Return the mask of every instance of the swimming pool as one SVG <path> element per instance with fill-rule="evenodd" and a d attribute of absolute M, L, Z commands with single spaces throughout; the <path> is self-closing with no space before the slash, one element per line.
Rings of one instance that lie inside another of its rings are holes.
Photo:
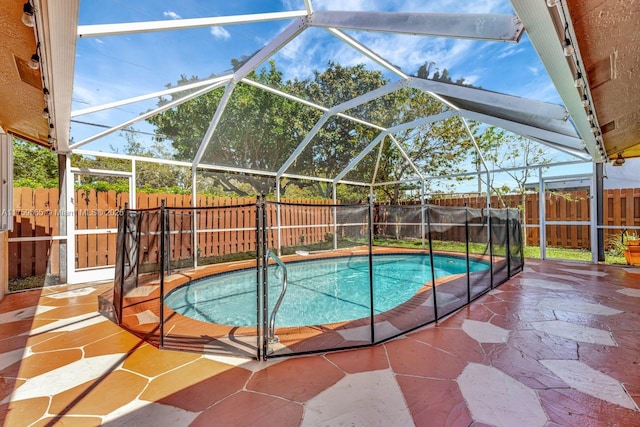
<path fill-rule="evenodd" d="M 369 256 L 351 256 L 345 257 L 287 262 L 288 289 L 276 317 L 276 327 L 316 325 L 349 321 L 370 316 Z M 198 320 L 232 326 L 251 326 L 257 324 L 256 269 L 247 269 L 208 276 L 172 290 L 165 298 L 165 304 L 179 314 Z M 388 254 L 373 256 L 374 314 L 385 312 L 409 300 L 422 287 L 432 280 L 429 254 Z M 466 259 L 450 256 L 434 255 L 434 269 L 436 278 L 465 273 L 467 268 Z M 282 288 L 281 274 L 275 266 L 269 266 L 269 314 L 273 308 Z M 489 269 L 489 265 L 485 262 L 470 260 L 470 272 Z"/>

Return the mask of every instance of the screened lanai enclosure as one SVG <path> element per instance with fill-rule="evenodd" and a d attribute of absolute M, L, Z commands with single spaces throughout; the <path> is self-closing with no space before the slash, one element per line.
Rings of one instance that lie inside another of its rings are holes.
<path fill-rule="evenodd" d="M 52 67 L 44 67 L 44 81 L 56 82 L 49 110 L 56 121 L 52 144 L 61 155 L 66 208 L 72 214 L 61 221 L 68 237 L 61 247 L 68 283 L 115 278 L 113 301 L 115 316 L 121 324 L 167 347 L 248 354 L 255 357 L 369 345 L 443 317 L 522 270 L 525 242 L 537 243 L 544 259 L 546 239 L 560 224 L 545 224 L 544 196 L 539 206 L 527 204 L 525 193 L 540 192 L 559 179 L 584 180 L 590 194 L 597 194 L 593 163 L 606 161 L 595 116 L 582 106 L 591 96 L 584 83 L 576 90 L 574 63 L 568 60 L 561 45 L 549 50 L 560 33 L 573 38 L 570 22 L 543 1 L 504 0 L 465 5 L 434 1 L 357 3 L 314 0 L 211 2 L 95 2 L 76 0 L 46 3 L 47 19 L 73 20 L 51 38 Z M 591 217 L 561 224 L 579 227 L 582 248 L 597 254 L 594 199 L 584 205 Z M 79 254 L 96 243 L 108 248 L 96 264 L 83 263 Z M 477 197 L 474 205 L 439 206 L 454 193 Z M 100 187 L 106 194 L 95 203 L 89 201 Z M 525 220 L 535 210 L 538 223 Z M 107 218 L 93 220 L 96 211 Z"/>

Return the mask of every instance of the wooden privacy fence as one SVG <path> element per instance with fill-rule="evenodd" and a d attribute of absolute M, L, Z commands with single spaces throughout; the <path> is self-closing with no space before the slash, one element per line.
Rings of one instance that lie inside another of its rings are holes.
<path fill-rule="evenodd" d="M 14 188 L 14 197 L 13 221 L 14 227 L 10 234 L 9 253 L 9 278 L 59 273 L 59 228 L 60 222 L 66 220 L 67 213 L 59 209 L 57 189 Z M 76 190 L 74 196 L 76 208 L 70 215 L 74 215 L 74 226 L 78 233 L 75 238 L 75 267 L 79 269 L 114 265 L 116 254 L 116 233 L 119 211 L 129 200 L 129 194 L 112 191 Z M 235 253 L 255 250 L 255 198 L 217 197 L 198 195 L 197 206 L 214 208 L 195 212 L 198 230 L 197 249 L 199 257 L 222 256 Z M 333 203 L 327 200 L 282 199 L 284 202 L 305 203 L 319 207 L 307 206 L 303 209 L 292 206 L 281 206 L 281 217 L 290 227 L 282 231 L 282 242 L 285 247 L 303 243 L 316 243 L 324 239 L 328 230 L 329 208 L 320 206 Z M 170 238 L 171 260 L 190 259 L 193 255 L 192 221 L 194 209 L 184 209 L 171 216 L 171 229 L 175 231 Z M 177 208 L 190 208 L 192 195 L 136 193 L 136 208 L 141 209 L 159 207 L 164 199 L 166 207 Z M 158 247 L 150 244 L 146 249 L 149 262 L 154 262 L 158 256 Z M 271 205 L 269 209 L 270 222 L 275 222 L 275 206 Z M 276 235 L 272 230 L 269 234 L 270 245 L 274 246 Z M 109 230 L 98 235 L 91 230 Z"/>
<path fill-rule="evenodd" d="M 640 188 L 606 189 L 603 194 L 603 227 L 640 227 Z M 546 221 L 590 221 L 590 196 L 588 190 L 577 190 L 560 192 L 547 192 L 545 203 Z M 591 247 L 589 225 L 546 225 L 546 238 L 548 246 L 575 249 L 586 249 Z M 527 245 L 539 246 L 540 242 L 539 223 L 539 194 L 526 194 L 525 205 L 526 225 L 531 226 L 526 229 Z M 430 200 L 432 204 L 443 206 L 465 206 L 479 208 L 486 208 L 486 197 L 466 196 L 464 197 L 446 198 Z M 619 239 L 623 230 L 618 228 L 604 228 L 605 246 L 610 245 L 615 239 Z M 509 195 L 503 197 L 504 203 L 509 207 L 518 207 L 522 204 L 520 195 Z M 490 199 L 492 207 L 502 207 L 501 201 L 495 196 Z"/>
<path fill-rule="evenodd" d="M 68 214 L 59 210 L 57 189 L 14 188 L 14 212 L 3 212 L 14 216 L 13 230 L 10 234 L 9 253 L 9 278 L 25 277 L 47 273 L 57 274 L 59 267 L 59 224 Z M 118 210 L 129 200 L 129 194 L 112 191 L 78 190 L 74 194 L 77 209 L 73 213 L 75 227 L 80 233 L 76 238 L 76 268 L 88 268 L 115 264 L 115 233 L 96 234 L 81 234 L 100 229 L 116 230 Z M 228 229 L 213 233 L 198 234 L 197 248 L 200 257 L 214 256 L 253 250 L 255 241 L 255 219 L 254 211 L 249 207 L 237 208 L 242 205 L 255 204 L 255 198 L 214 197 L 198 195 L 197 206 L 216 206 L 221 208 L 196 217 L 199 230 Z M 331 209 L 325 207 L 283 207 L 281 211 L 282 224 L 289 224 L 281 233 L 283 247 L 322 242 L 331 232 Z M 640 188 L 608 190 L 604 191 L 604 226 L 640 226 Z M 546 193 L 546 221 L 590 221 L 590 203 L 588 191 Z M 547 225 L 547 245 L 575 249 L 590 247 L 589 227 L 585 225 Z M 191 203 L 191 195 L 137 193 L 136 206 L 141 209 L 159 206 L 164 199 L 167 207 L 189 208 Z M 186 232 L 172 234 L 171 251 L 172 259 L 184 259 L 192 256 L 193 242 L 190 232 L 190 216 L 185 216 L 174 226 Z M 444 206 L 466 206 L 480 208 L 486 207 L 486 197 L 458 197 L 429 200 L 432 204 Z M 528 194 L 526 198 L 526 225 L 539 225 L 538 194 Z M 527 245 L 539 245 L 539 229 L 527 228 Z M 510 195 L 503 198 L 508 207 L 517 207 L 521 204 L 520 195 Z M 621 229 L 606 229 L 605 235 L 606 242 L 620 237 Z M 286 200 L 295 203 L 330 204 L 330 201 Z M 491 202 L 493 207 L 503 207 L 497 197 L 493 197 Z M 269 235 L 270 245 L 275 245 L 275 235 L 273 231 Z M 270 218 L 275 214 L 275 207 L 271 205 Z"/>

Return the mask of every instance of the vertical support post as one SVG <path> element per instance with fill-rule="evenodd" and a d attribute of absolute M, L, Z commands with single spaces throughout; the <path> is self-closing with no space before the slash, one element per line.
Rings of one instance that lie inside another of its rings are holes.
<path fill-rule="evenodd" d="M 426 193 L 425 182 L 424 178 L 421 182 L 421 198 L 420 196 L 421 202 L 420 204 L 421 208 L 421 228 L 420 226 L 421 234 L 421 247 L 424 251 L 425 247 L 425 221 L 424 210 Z"/>
<path fill-rule="evenodd" d="M 262 282 L 262 234 L 260 226 L 260 220 L 262 213 L 260 209 L 260 195 L 256 199 L 256 208 L 255 212 L 256 216 L 255 226 L 256 240 L 256 352 L 257 359 L 260 360 L 262 353 L 262 349 L 260 343 L 260 314 L 262 311 L 262 300 L 261 296 Z"/>
<path fill-rule="evenodd" d="M 540 259 L 545 260 L 546 258 L 546 197 L 545 182 L 543 176 L 543 172 L 540 168 L 539 185 L 539 215 L 540 255 Z"/>
<path fill-rule="evenodd" d="M 267 231 L 268 226 L 267 219 L 267 207 L 264 193 L 261 198 L 262 200 L 262 225 L 261 229 L 262 233 L 262 246 L 261 250 L 262 254 L 262 303 L 261 301 L 262 315 L 261 323 L 262 331 L 262 344 L 263 360 L 266 360 L 268 355 L 268 321 L 269 317 L 268 308 L 268 267 L 267 246 L 268 248 Z"/>
<path fill-rule="evenodd" d="M 372 249 L 373 243 L 373 210 L 374 198 L 373 193 L 370 193 L 368 200 L 368 228 L 369 246 L 368 250 L 369 268 L 370 296 L 370 320 L 371 344 L 375 343 L 374 302 L 374 282 Z"/>
<path fill-rule="evenodd" d="M 261 315 L 262 307 L 261 302 L 262 300 L 261 295 L 263 270 L 262 259 L 262 237 L 261 228 L 262 206 L 260 196 L 256 198 L 255 224 L 256 244 L 256 343 L 257 359 L 260 360 L 262 354 L 260 326 L 261 326 Z"/>
<path fill-rule="evenodd" d="M 493 236 L 492 228 L 493 226 L 491 216 L 491 208 L 487 208 L 487 212 L 488 234 L 489 254 L 490 258 L 490 288 L 493 289 L 494 287 L 494 268 L 493 245 Z"/>
<path fill-rule="evenodd" d="M 132 210 L 137 208 L 137 174 L 136 169 L 137 171 L 137 163 L 135 159 L 131 159 L 131 168 L 132 174 L 130 178 L 129 193 L 129 204 Z"/>
<path fill-rule="evenodd" d="M 198 267 L 198 257 L 199 253 L 198 240 L 198 228 L 197 224 L 198 220 L 197 199 L 197 170 L 195 166 L 192 166 L 192 177 L 191 184 L 192 188 L 191 195 L 192 193 L 191 206 L 195 209 L 192 209 L 192 246 L 193 266 L 194 268 Z"/>
<path fill-rule="evenodd" d="M 75 220 L 77 214 L 75 211 L 76 204 L 74 186 L 74 175 L 71 171 L 71 156 L 66 155 L 64 158 L 65 165 L 63 174 L 64 178 L 59 184 L 65 189 L 60 195 L 66 198 L 60 200 L 60 207 L 64 206 L 65 214 L 63 218 L 64 226 L 61 226 L 60 233 L 66 235 L 66 266 L 65 270 L 67 283 L 76 283 L 76 260 L 75 253 L 76 243 Z M 62 283 L 62 277 L 59 282 Z M 62 272 L 62 264 L 60 267 Z"/>
<path fill-rule="evenodd" d="M 4 213 L 10 212 L 13 207 L 13 178 L 14 174 L 13 167 L 13 137 L 7 134 L 0 128 L 0 207 Z M 0 230 L 13 231 L 13 220 L 12 215 L 3 214 L 0 218 Z M 60 154 L 58 157 L 58 163 L 60 166 L 61 159 Z M 59 174 L 63 170 L 59 165 Z M 0 290 L 0 299 L 3 294 L 2 290 Z M 64 181 L 60 178 L 59 182 Z"/>
<path fill-rule="evenodd" d="M 466 257 L 466 271 L 467 275 L 466 279 L 467 283 L 467 303 L 469 304 L 471 301 L 471 291 L 470 268 L 470 261 L 469 238 L 469 230 L 468 211 L 468 207 L 465 201 L 465 235 Z"/>
<path fill-rule="evenodd" d="M 118 216 L 118 221 L 122 221 L 122 238 L 123 246 L 119 255 L 121 258 L 121 272 L 116 271 L 115 273 L 120 275 L 119 305 L 119 309 L 117 315 L 118 326 L 122 324 L 122 315 L 124 300 L 124 292 L 125 288 L 124 284 L 125 278 L 125 270 L 126 254 L 130 253 L 127 247 L 128 237 L 128 222 L 129 212 L 127 204 L 126 202 L 123 214 Z M 136 273 L 136 283 L 137 281 L 137 271 Z M 120 226 L 117 231 L 120 232 Z M 139 242 L 135 243 L 139 245 Z"/>
<path fill-rule="evenodd" d="M 591 219 L 591 238 L 592 262 L 596 263 L 605 261 L 604 240 L 604 229 L 602 228 L 604 220 L 604 216 L 603 203 L 604 199 L 603 195 L 604 191 L 603 186 L 603 166 L 600 162 L 593 165 L 593 169 L 591 188 Z"/>
<path fill-rule="evenodd" d="M 59 194 L 59 212 L 65 212 L 65 215 L 59 215 L 58 219 L 59 231 L 59 235 L 66 236 L 66 240 L 59 240 L 59 276 L 58 280 L 59 284 L 67 283 L 67 277 L 69 265 L 67 255 L 69 235 L 68 234 L 68 220 L 69 215 L 68 192 L 67 180 L 71 177 L 68 169 L 70 165 L 67 161 L 68 156 L 63 154 L 58 154 L 57 158 L 58 162 Z"/>
<path fill-rule="evenodd" d="M 509 208 L 505 208 L 506 214 L 506 250 L 507 272 L 507 278 L 511 278 L 511 260 L 510 237 L 510 227 L 509 212 Z"/>
<path fill-rule="evenodd" d="M 486 188 L 487 193 L 486 195 L 487 207 L 490 208 L 491 206 L 491 180 L 490 182 L 491 175 L 489 171 L 487 171 L 487 190 Z"/>
<path fill-rule="evenodd" d="M 520 260 L 519 261 L 519 271 L 523 271 L 524 267 L 524 243 L 525 241 L 523 237 L 522 228 L 522 223 L 520 219 L 522 216 L 520 212 L 518 212 L 518 235 L 520 236 L 519 247 Z"/>
<path fill-rule="evenodd" d="M 333 238 L 334 242 L 333 243 L 333 249 L 337 251 L 338 242 L 337 244 L 338 239 L 337 234 L 337 186 L 335 182 L 333 184 Z"/>
<path fill-rule="evenodd" d="M 475 154 L 476 156 L 475 164 L 476 162 L 477 182 L 478 196 L 480 196 L 482 192 L 482 183 L 481 172 L 480 163 L 481 165 L 479 154 L 476 150 Z"/>
<path fill-rule="evenodd" d="M 280 201 L 281 203 L 280 191 L 281 187 L 280 182 L 280 178 L 276 176 L 276 200 L 277 204 L 276 209 L 277 237 L 277 256 L 281 256 L 281 208 Z"/>
<path fill-rule="evenodd" d="M 160 249 L 160 305 L 159 312 L 160 316 L 159 335 L 160 333 L 159 342 L 159 347 L 164 348 L 164 300 L 165 268 L 166 252 L 165 241 L 166 235 L 165 206 L 165 202 L 164 198 L 161 202 L 160 211 L 161 234 Z"/>
<path fill-rule="evenodd" d="M 171 250 L 171 231 L 169 210 L 168 210 L 166 205 L 166 201 L 162 200 L 165 204 L 165 212 L 164 217 L 166 234 L 165 249 L 165 270 L 166 274 L 171 275 L 171 256 L 170 258 Z"/>
<path fill-rule="evenodd" d="M 435 270 L 433 258 L 432 237 L 431 216 L 430 212 L 430 208 L 428 205 L 426 208 L 427 225 L 428 231 L 429 254 L 430 262 L 430 266 L 432 278 L 432 292 L 434 304 L 434 315 L 437 323 L 438 317 L 437 302 L 436 287 L 436 283 Z"/>

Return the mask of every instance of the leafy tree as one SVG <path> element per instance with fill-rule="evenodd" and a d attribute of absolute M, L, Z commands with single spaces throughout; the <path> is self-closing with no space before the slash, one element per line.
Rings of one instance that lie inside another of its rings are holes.
<path fill-rule="evenodd" d="M 191 189 L 191 169 L 179 166 L 140 161 L 136 161 L 136 188 L 140 191 L 147 193 L 162 192 L 181 194 L 190 193 Z M 171 152 L 158 137 L 149 145 L 145 145 L 136 140 L 134 131 L 124 134 L 127 141 L 125 148 L 125 154 L 143 157 L 158 158 L 171 158 Z"/>
<path fill-rule="evenodd" d="M 210 143 L 202 159 L 202 163 L 252 170 L 277 171 L 321 117 L 320 111 L 240 82 L 231 96 Z M 330 61 L 324 72 L 316 71 L 311 79 L 285 81 L 273 61 L 250 75 L 251 79 L 327 107 L 335 106 L 376 89 L 390 82 L 381 72 L 367 70 L 363 64 L 347 68 Z M 288 172 L 315 177 L 333 178 L 379 134 L 379 130 L 332 115 L 297 158 Z M 394 136 L 416 165 L 428 175 L 442 175 L 457 171 L 469 143 L 464 127 L 455 119 L 425 125 Z M 159 136 L 166 135 L 171 139 L 176 157 L 183 160 L 193 160 L 224 92 L 219 89 L 149 119 Z M 345 113 L 379 125 L 388 127 L 445 111 L 448 107 L 422 91 L 407 89 L 398 91 L 353 108 Z M 240 195 L 255 193 L 270 193 L 274 187 L 274 178 L 238 173 L 233 175 L 219 173 L 211 176 L 219 187 Z M 402 180 L 413 172 L 409 164 L 391 144 L 385 144 L 378 181 Z M 283 191 L 288 187 L 296 194 L 303 193 L 331 197 L 332 188 L 330 184 L 314 181 L 306 183 L 283 181 Z M 376 156 L 368 156 L 359 166 L 363 180 L 371 180 Z M 396 203 L 404 194 L 400 185 L 383 191 L 381 195 Z M 178 85 L 194 80 L 183 77 Z M 173 98 L 161 100 L 160 104 L 170 102 Z M 242 66 L 242 59 L 232 66 Z"/>
<path fill-rule="evenodd" d="M 212 164 L 244 169 L 267 171 L 276 171 L 304 137 L 312 125 L 303 120 L 303 111 L 308 108 L 298 103 L 251 86 L 239 83 L 236 87 L 228 103 L 202 160 L 203 164 Z M 208 128 L 224 91 L 216 90 L 151 118 L 149 122 L 155 125 L 159 134 L 170 136 L 178 159 L 193 160 Z M 273 188 L 273 178 L 242 174 L 219 174 L 215 178 L 225 191 L 231 191 L 242 196 L 252 193 L 269 193 Z M 272 61 L 269 66 L 248 76 L 252 79 L 275 88 L 283 89 L 282 73 L 276 69 L 275 65 Z M 250 184 L 248 189 L 240 183 Z M 171 101 L 164 98 L 161 104 Z M 313 112 L 318 118 L 320 113 Z M 185 83 L 184 79 L 179 84 Z"/>
<path fill-rule="evenodd" d="M 504 172 L 512 179 L 516 186 L 515 190 L 520 197 L 520 202 L 519 206 L 522 211 L 523 241 L 526 245 L 526 222 L 527 214 L 526 209 L 527 181 L 538 173 L 526 166 L 551 164 L 555 159 L 544 147 L 534 141 L 493 126 L 487 126 L 476 138 L 486 160 L 495 169 L 506 169 L 523 167 L 515 170 L 508 170 Z M 503 187 L 497 189 L 492 181 L 490 184 L 492 188 L 500 198 L 503 204 L 502 196 L 510 189 Z"/>
<path fill-rule="evenodd" d="M 191 170 L 184 167 L 140 161 L 136 161 L 136 187 L 138 191 L 148 193 L 163 192 L 177 194 L 190 193 L 191 179 Z M 171 158 L 171 152 L 157 137 L 150 145 L 146 145 L 136 139 L 137 131 L 132 128 L 124 129 L 122 133 L 127 142 L 124 148 L 124 154 L 142 157 L 157 158 Z M 76 175 L 75 185 L 77 189 L 94 189 L 100 191 L 114 190 L 118 192 L 129 192 L 129 182 L 127 178 L 120 177 L 85 174 Z M 73 166 L 82 169 L 95 169 L 131 172 L 131 160 L 89 156 L 73 154 L 71 160 Z"/>
<path fill-rule="evenodd" d="M 471 141 L 464 127 L 458 118 L 454 117 L 449 119 L 422 125 L 416 128 L 407 130 L 394 135 L 398 143 L 422 174 L 428 176 L 445 176 L 463 171 L 465 159 L 471 145 Z M 438 114 L 448 110 L 447 106 L 431 96 L 421 91 L 413 89 L 408 89 L 398 92 L 393 111 L 396 123 L 408 122 L 422 117 L 426 117 Z M 387 182 L 400 181 L 416 174 L 411 166 L 391 143 L 387 143 L 384 150 L 379 173 L 378 181 Z M 403 196 L 402 185 L 395 184 L 380 188 L 386 198 L 393 203 L 398 202 Z"/>
<path fill-rule="evenodd" d="M 58 164 L 57 155 L 47 149 L 31 143 L 15 138 L 13 146 L 14 180 L 14 187 L 47 188 L 58 188 Z"/>
<path fill-rule="evenodd" d="M 353 158 L 357 156 L 366 145 L 376 137 L 379 131 L 367 126 L 334 116 L 326 122 L 297 160 L 296 171 L 311 176 L 333 178 L 344 169 Z M 290 90 L 297 95 L 327 107 L 336 106 L 385 85 L 388 81 L 380 72 L 366 70 L 364 65 L 345 67 L 329 61 L 327 69 L 322 72 L 315 71 L 312 79 L 308 80 L 288 82 L 291 86 Z M 372 122 L 385 122 L 387 114 L 385 110 L 390 107 L 390 99 L 380 98 L 347 111 L 347 114 L 367 119 Z M 318 192 L 325 197 L 331 197 L 332 185 L 316 182 L 315 186 Z M 304 117 L 304 120 L 312 119 L 312 126 L 318 118 Z"/>

